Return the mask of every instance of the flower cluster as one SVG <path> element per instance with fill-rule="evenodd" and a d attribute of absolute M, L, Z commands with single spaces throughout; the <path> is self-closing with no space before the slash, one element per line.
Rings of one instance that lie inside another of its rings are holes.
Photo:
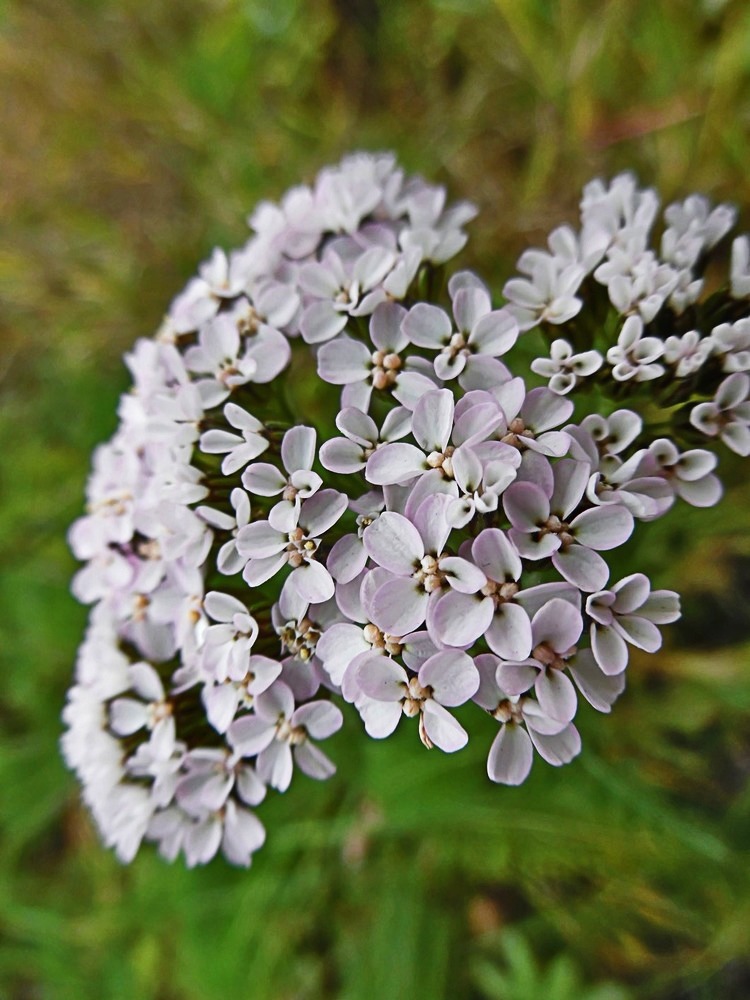
<path fill-rule="evenodd" d="M 732 240 L 729 282 L 705 297 L 704 290 L 716 282 L 710 267 L 734 225 L 737 214 L 731 205 L 712 206 L 699 194 L 668 206 L 663 213 L 660 242 L 651 244 L 660 202 L 654 190 L 639 190 L 632 174 L 621 174 L 608 185 L 597 179 L 586 186 L 581 203 L 580 230 L 565 225 L 550 233 L 547 250 L 527 250 L 517 262 L 522 276 L 508 280 L 503 291 L 522 332 L 537 326 L 560 328 L 549 346 L 549 356 L 535 358 L 530 368 L 548 380 L 550 390 L 562 395 L 597 384 L 614 399 L 641 389 L 664 407 L 682 404 L 682 429 L 693 428 L 695 439 L 717 438 L 742 457 L 750 454 L 750 330 L 747 302 L 750 292 L 750 240 L 744 235 Z"/>
<path fill-rule="evenodd" d="M 70 544 L 83 564 L 72 585 L 78 599 L 94 606 L 65 711 L 64 751 L 105 841 L 127 862 L 146 839 L 166 857 L 204 864 L 220 850 L 232 864 L 247 865 L 266 837 L 256 811 L 269 789 L 286 792 L 296 768 L 314 779 L 328 779 L 336 768 L 320 744 L 343 726 L 342 701 L 353 705 L 370 737 L 386 738 L 401 724 L 414 726 L 423 746 L 455 753 L 468 742 L 466 705 L 490 715 L 500 727 L 488 752 L 488 777 L 511 786 L 525 781 L 535 752 L 553 766 L 568 763 L 582 747 L 575 720 L 579 696 L 606 713 L 624 688 L 630 646 L 653 653 L 662 643 L 660 628 L 680 616 L 677 593 L 654 589 L 641 572 L 611 580 L 611 553 L 628 542 L 637 524 L 663 516 L 676 501 L 710 507 L 722 494 L 713 450 L 684 446 L 683 429 L 750 453 L 750 331 L 747 239 L 734 242 L 731 288 L 699 303 L 707 254 L 727 233 L 734 215 L 694 197 L 667 210 L 660 259 L 647 245 L 657 200 L 625 177 L 587 187 L 580 231 L 556 230 L 546 251 L 527 251 L 499 309 L 476 274 L 459 270 L 446 281 L 444 264 L 463 247 L 471 205 L 445 206 L 445 191 L 404 175 L 390 156 L 355 155 L 253 214 L 251 241 L 229 255 L 217 249 L 173 303 L 155 339 L 139 341 L 127 359 L 134 386 L 121 400 L 119 430 L 95 454 L 86 514 L 71 527 Z M 540 323 L 572 330 L 531 366 L 550 385 L 530 387 L 505 364 L 521 333 Z M 669 433 L 652 431 L 637 396 L 638 386 L 658 379 L 673 422 Z M 612 402 L 576 413 L 572 396 L 598 378 Z M 612 335 L 613 344 L 598 350 L 588 326 Z M 338 432 L 321 441 L 318 430 L 334 421 Z M 600 291 L 613 306 L 603 323 Z M 715 320 L 707 334 L 697 330 L 705 316 Z M 593 322 L 581 322 L 591 298 Z"/>

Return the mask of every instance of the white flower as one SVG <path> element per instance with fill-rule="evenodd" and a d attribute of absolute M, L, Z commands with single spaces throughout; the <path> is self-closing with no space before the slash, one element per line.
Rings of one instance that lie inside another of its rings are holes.
<path fill-rule="evenodd" d="M 607 362 L 613 366 L 612 375 L 617 381 L 626 381 L 632 379 L 637 382 L 650 380 L 660 377 L 665 371 L 664 367 L 656 362 L 664 354 L 664 343 L 656 337 L 643 337 L 643 320 L 638 316 L 630 316 L 625 321 L 618 337 L 617 345 L 607 351 Z"/>
<path fill-rule="evenodd" d="M 548 389 L 560 395 L 568 394 L 578 382 L 599 370 L 604 362 L 602 356 L 596 349 L 574 354 L 572 345 L 564 339 L 557 339 L 550 345 L 550 359 L 538 358 L 533 360 L 530 367 L 536 373 L 549 379 Z"/>

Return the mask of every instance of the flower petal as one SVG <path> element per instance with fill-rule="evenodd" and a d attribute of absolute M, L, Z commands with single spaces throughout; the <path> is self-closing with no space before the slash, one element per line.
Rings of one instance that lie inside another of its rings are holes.
<path fill-rule="evenodd" d="M 495 782 L 515 786 L 522 784 L 530 772 L 533 759 L 533 748 L 528 734 L 522 726 L 512 724 L 503 725 L 492 743 L 487 762 L 487 772 L 490 779 Z"/>

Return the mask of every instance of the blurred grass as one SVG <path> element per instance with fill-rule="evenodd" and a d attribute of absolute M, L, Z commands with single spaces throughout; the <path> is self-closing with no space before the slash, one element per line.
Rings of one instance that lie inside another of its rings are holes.
<path fill-rule="evenodd" d="M 747 490 L 739 463 L 723 465 L 731 488 L 721 513 L 682 511 L 625 553 L 622 572 L 641 567 L 686 593 L 686 614 L 662 656 L 634 661 L 628 691 L 608 719 L 583 711 L 584 755 L 561 772 L 537 764 L 529 784 L 517 790 L 488 787 L 483 761 L 494 730 L 490 720 L 456 759 L 422 752 L 407 732 L 384 745 L 365 740 L 354 717 L 333 748 L 341 774 L 324 788 L 298 777 L 292 793 L 263 805 L 270 840 L 248 874 L 218 862 L 201 872 L 166 866 L 147 850 L 126 870 L 100 848 L 58 756 L 61 708 L 86 614 L 66 593 L 73 566 L 63 538 L 79 509 L 91 447 L 114 430 L 116 399 L 127 382 L 118 356 L 137 336 L 154 330 L 169 300 L 215 243 L 234 246 L 245 237 L 245 213 L 351 148 L 393 148 L 405 164 L 481 206 L 466 260 L 500 288 L 520 250 L 573 213 L 582 182 L 630 166 L 668 198 L 702 191 L 750 205 L 750 7 L 738 2 L 531 0 L 275 0 L 205 0 L 189 5 L 130 0 L 6 1 L 0 8 L 1 212 L 8 236 L 0 250 L 0 608 L 3 742 L 0 757 L 0 996 L 9 1000 L 203 1000 L 244 994 L 255 1000 L 425 998 L 739 1000 L 750 995 L 750 788 L 750 640 Z"/>

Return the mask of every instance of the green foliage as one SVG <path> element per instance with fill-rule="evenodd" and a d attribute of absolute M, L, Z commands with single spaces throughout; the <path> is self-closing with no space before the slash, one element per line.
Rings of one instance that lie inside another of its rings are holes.
<path fill-rule="evenodd" d="M 59 757 L 60 714 L 86 614 L 66 592 L 74 568 L 63 535 L 80 508 L 91 447 L 114 430 L 117 395 L 128 384 L 118 356 L 136 337 L 154 331 L 169 300 L 215 243 L 239 244 L 247 211 L 350 148 L 394 148 L 406 165 L 477 201 L 481 209 L 465 259 L 499 288 L 519 250 L 571 215 L 580 185 L 591 176 L 631 166 L 669 198 L 698 189 L 750 205 L 750 12 L 744 2 L 542 0 L 355 0 L 203 0 L 186 6 L 161 0 L 39 0 L 0 7 L 2 213 L 13 234 L 0 251 L 0 559 L 0 651 L 3 685 L 0 761 L 0 996 L 13 1000 L 204 1000 L 235 995 L 260 1000 L 478 998 L 574 1000 L 740 1000 L 750 992 L 749 763 L 748 494 L 740 462 L 722 461 L 730 491 L 719 513 L 685 510 L 643 531 L 625 552 L 621 572 L 643 569 L 685 593 L 685 614 L 662 655 L 633 661 L 630 685 L 609 718 L 582 711 L 583 756 L 561 772 L 539 763 L 522 789 L 495 788 L 484 778 L 484 759 L 495 730 L 491 719 L 456 758 L 424 751 L 405 731 L 384 745 L 366 740 L 353 713 L 331 746 L 340 774 L 324 787 L 298 776 L 289 796 L 272 796 L 260 811 L 270 837 L 248 874 L 217 862 L 201 872 L 164 864 L 147 850 L 126 870 L 100 847 Z"/>
<path fill-rule="evenodd" d="M 588 988 L 582 983 L 580 974 L 572 960 L 566 954 L 558 955 L 543 969 L 539 967 L 528 942 L 518 931 L 508 929 L 495 941 L 493 951 L 499 954 L 500 962 L 494 961 L 488 956 L 476 961 L 474 969 L 474 978 L 488 1000 L 538 1000 L 541 996 L 548 1000 L 628 1000 L 630 993 L 623 988 L 608 983 Z"/>

